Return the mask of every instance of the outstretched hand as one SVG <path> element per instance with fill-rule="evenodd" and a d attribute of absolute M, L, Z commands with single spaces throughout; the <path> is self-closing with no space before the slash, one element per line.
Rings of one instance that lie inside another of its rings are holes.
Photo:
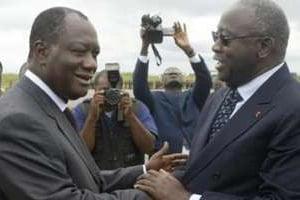
<path fill-rule="evenodd" d="M 148 170 L 152 169 L 153 170 L 157 170 L 164 169 L 165 171 L 172 172 L 176 167 L 184 165 L 186 163 L 188 156 L 189 155 L 179 153 L 169 154 L 167 156 L 167 154 L 169 150 L 169 145 L 166 141 L 163 146 L 159 151 L 154 154 L 146 165 L 146 169 Z"/>

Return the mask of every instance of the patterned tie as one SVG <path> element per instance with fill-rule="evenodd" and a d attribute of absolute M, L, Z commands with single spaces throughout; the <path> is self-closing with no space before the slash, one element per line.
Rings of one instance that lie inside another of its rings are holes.
<path fill-rule="evenodd" d="M 243 100 L 243 99 L 240 95 L 236 89 L 230 89 L 223 101 L 217 113 L 211 126 L 209 141 L 210 141 L 215 137 L 216 133 L 220 131 L 225 124 L 229 121 L 229 118 L 234 110 L 236 105 L 238 102 Z"/>
<path fill-rule="evenodd" d="M 74 117 L 72 113 L 69 108 L 66 108 L 63 113 L 64 113 L 66 117 L 77 132 L 78 129 L 77 128 L 77 125 Z"/>

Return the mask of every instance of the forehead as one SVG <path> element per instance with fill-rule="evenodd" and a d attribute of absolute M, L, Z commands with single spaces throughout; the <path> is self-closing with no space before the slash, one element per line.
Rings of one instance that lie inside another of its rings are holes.
<path fill-rule="evenodd" d="M 171 68 L 167 68 L 164 72 L 165 74 L 168 73 L 180 73 L 181 74 L 182 73 L 180 69 L 175 67 L 169 67 Z"/>
<path fill-rule="evenodd" d="M 79 42 L 81 43 L 93 45 L 95 47 L 99 47 L 96 30 L 94 28 L 92 24 L 87 20 L 74 13 L 70 13 L 72 14 L 67 14 L 64 20 L 64 27 L 62 31 L 62 33 L 60 33 L 60 42 L 68 41 L 69 42 Z"/>
<path fill-rule="evenodd" d="M 233 34 L 243 34 L 253 32 L 257 31 L 256 30 L 256 28 L 255 24 L 258 23 L 254 20 L 256 19 L 254 9 L 250 8 L 240 5 L 236 5 L 227 11 L 222 15 L 218 25 L 218 31 L 220 32 L 224 31 Z"/>
<path fill-rule="evenodd" d="M 107 75 L 108 74 L 104 73 L 100 75 L 99 76 L 97 80 L 98 82 L 101 81 L 107 81 L 108 79 L 107 80 Z"/>

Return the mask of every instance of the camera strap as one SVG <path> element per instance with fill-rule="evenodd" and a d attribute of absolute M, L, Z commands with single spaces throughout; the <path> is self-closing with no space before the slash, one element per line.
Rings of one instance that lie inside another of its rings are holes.
<path fill-rule="evenodd" d="M 153 52 L 155 56 L 157 66 L 160 66 L 162 62 L 162 59 L 157 49 L 153 43 L 151 43 L 151 45 Z"/>

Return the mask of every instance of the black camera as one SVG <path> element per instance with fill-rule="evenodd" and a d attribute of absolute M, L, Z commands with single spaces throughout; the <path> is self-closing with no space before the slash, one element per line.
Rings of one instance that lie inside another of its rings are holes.
<path fill-rule="evenodd" d="M 116 107 L 119 102 L 120 102 L 121 98 L 121 90 L 116 88 L 110 88 L 104 91 L 105 101 L 105 107 Z"/>
<path fill-rule="evenodd" d="M 119 63 L 107 63 L 105 64 L 105 68 L 107 75 L 107 79 L 110 84 L 111 87 L 104 92 L 105 100 L 105 107 L 109 109 L 110 110 L 116 108 L 121 99 L 121 90 L 118 88 L 117 87 L 119 83 L 121 80 L 121 76 L 119 70 Z"/>
<path fill-rule="evenodd" d="M 156 15 L 151 16 L 149 14 L 143 15 L 141 19 L 141 25 L 145 30 L 144 38 L 150 43 L 162 43 L 163 39 L 163 36 L 170 36 L 174 35 L 174 29 L 173 27 L 169 28 L 163 28 L 162 25 L 162 20 L 160 16 Z"/>

